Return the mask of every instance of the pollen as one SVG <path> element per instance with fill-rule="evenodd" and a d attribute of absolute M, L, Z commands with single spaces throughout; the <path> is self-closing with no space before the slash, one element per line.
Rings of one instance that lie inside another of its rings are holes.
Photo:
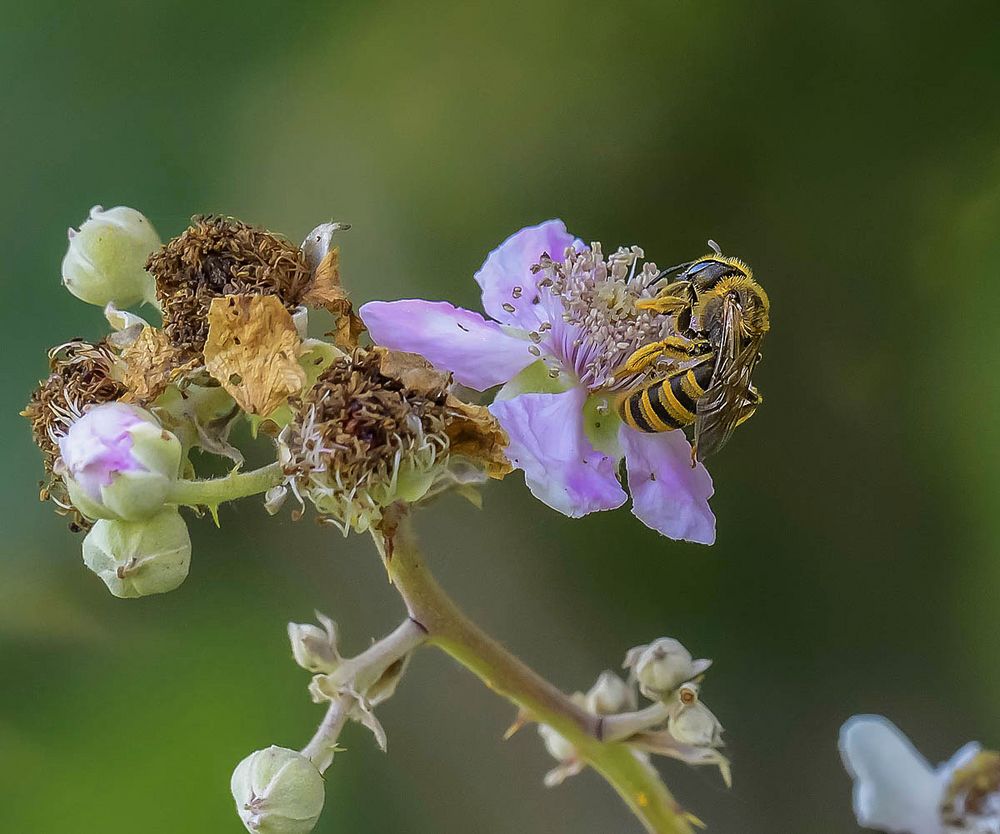
<path fill-rule="evenodd" d="M 271 233 L 231 218 L 215 216 L 196 217 L 190 227 L 149 258 L 146 268 L 155 277 L 157 299 L 162 309 L 164 330 L 173 345 L 186 357 L 200 354 L 204 347 L 208 332 L 208 312 L 213 299 L 230 295 L 277 296 L 290 313 L 295 310 L 308 288 L 311 272 L 301 251 L 289 242 Z"/>
<path fill-rule="evenodd" d="M 622 247 L 606 258 L 600 243 L 596 242 L 586 251 L 567 250 L 564 260 L 556 261 L 546 256 L 541 257 L 537 270 L 544 274 L 537 285 L 549 297 L 545 300 L 554 320 L 561 320 L 568 328 L 572 338 L 560 338 L 560 343 L 547 345 L 550 352 L 563 358 L 564 362 L 574 369 L 582 384 L 591 390 L 621 390 L 635 383 L 637 374 L 615 375 L 616 371 L 636 349 L 672 334 L 670 318 L 642 308 L 641 302 L 654 297 L 653 283 L 659 271 L 653 262 L 644 262 L 644 251 L 637 246 Z M 549 339 L 554 331 L 551 321 L 542 321 L 535 332 Z"/>

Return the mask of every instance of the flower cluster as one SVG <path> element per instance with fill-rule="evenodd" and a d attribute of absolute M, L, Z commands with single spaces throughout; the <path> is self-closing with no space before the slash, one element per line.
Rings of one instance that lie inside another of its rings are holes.
<path fill-rule="evenodd" d="M 450 376 L 433 370 L 423 359 L 358 343 L 363 329 L 340 282 L 339 250 L 332 240 L 345 224 L 322 223 L 298 247 L 270 232 L 227 217 L 196 217 L 189 228 L 162 246 L 149 220 L 132 208 L 97 209 L 71 238 L 63 267 L 63 282 L 79 299 L 103 307 L 112 331 L 97 343 L 73 341 L 50 351 L 50 373 L 33 394 L 24 412 L 43 455 L 46 476 L 41 493 L 74 517 L 74 527 L 90 530 L 84 544 L 84 561 L 117 596 L 137 596 L 174 589 L 187 574 L 191 545 L 178 506 L 204 506 L 214 513 L 220 502 L 270 488 L 265 506 L 274 512 L 286 490 L 314 504 L 323 520 L 362 532 L 378 522 L 383 508 L 396 501 L 415 502 L 452 487 L 463 490 L 508 472 L 505 433 L 486 409 L 455 397 Z M 240 418 L 276 437 L 274 466 L 258 475 L 238 472 L 244 456 L 228 439 Z M 191 452 L 195 449 L 235 460 L 238 469 L 217 483 L 197 480 Z M 308 308 L 323 308 L 335 317 L 330 341 L 308 335 Z M 125 307 L 148 302 L 162 313 L 158 327 Z"/>
<path fill-rule="evenodd" d="M 692 765 L 713 765 L 719 767 L 726 784 L 730 782 L 729 761 L 718 751 L 723 745 L 721 723 L 699 698 L 704 674 L 712 663 L 708 659 L 695 660 L 678 640 L 671 638 L 660 638 L 647 645 L 633 647 L 626 656 L 622 667 L 630 671 L 627 683 L 610 671 L 603 672 L 587 693 L 574 692 L 573 700 L 587 712 L 600 717 L 599 734 L 605 741 L 618 741 L 628 744 L 635 755 L 645 759 L 651 753 L 675 758 Z M 560 764 L 545 776 L 545 785 L 554 786 L 582 770 L 586 763 L 580 752 L 552 727 L 542 724 L 538 729 L 548 751 Z M 636 683 L 641 693 L 653 704 L 637 711 Z"/>

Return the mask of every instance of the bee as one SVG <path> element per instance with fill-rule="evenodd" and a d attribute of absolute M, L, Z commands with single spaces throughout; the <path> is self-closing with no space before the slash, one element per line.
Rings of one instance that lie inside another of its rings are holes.
<path fill-rule="evenodd" d="M 769 301 L 763 288 L 754 280 L 751 268 L 737 258 L 724 256 L 716 243 L 709 241 L 713 253 L 660 272 L 653 282 L 676 276 L 653 297 L 636 303 L 638 308 L 673 316 L 676 335 L 638 349 L 626 361 L 619 372 L 629 375 L 641 374 L 665 359 L 672 367 L 670 372 L 620 396 L 618 403 L 619 416 L 631 427 L 642 432 L 659 432 L 693 426 L 692 464 L 722 449 L 737 427 L 752 416 L 763 400 L 751 380 L 754 369 L 761 358 L 760 347 L 769 327 Z"/>

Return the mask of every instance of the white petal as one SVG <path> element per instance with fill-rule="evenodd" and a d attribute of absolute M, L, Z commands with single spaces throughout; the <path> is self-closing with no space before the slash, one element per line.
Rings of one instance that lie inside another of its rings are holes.
<path fill-rule="evenodd" d="M 893 724 L 881 716 L 861 715 L 853 717 L 843 725 L 840 736 L 840 750 L 844 764 L 854 781 L 854 809 L 859 825 L 894 834 L 943 834 L 938 809 L 942 796 L 941 785 L 929 764 Z"/>

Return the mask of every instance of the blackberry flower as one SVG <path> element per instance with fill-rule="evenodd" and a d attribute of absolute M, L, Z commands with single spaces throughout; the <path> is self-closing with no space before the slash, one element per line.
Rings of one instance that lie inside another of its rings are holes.
<path fill-rule="evenodd" d="M 636 349 L 671 335 L 671 318 L 637 308 L 637 302 L 655 296 L 651 283 L 657 272 L 654 264 L 639 265 L 644 253 L 639 248 L 621 249 L 606 258 L 598 242 L 588 248 L 568 233 L 562 221 L 552 220 L 517 232 L 491 253 L 475 277 L 481 288 L 483 305 L 491 319 L 446 303 L 418 299 L 367 303 L 359 312 L 374 341 L 392 349 L 419 353 L 439 368 L 453 372 L 457 382 L 480 391 L 503 384 L 490 409 L 510 437 L 508 457 L 523 472 L 530 491 L 548 506 L 572 517 L 620 507 L 628 498 L 618 479 L 618 462 L 625 460 L 634 513 L 644 524 L 672 538 L 711 544 L 715 538 L 715 519 L 707 503 L 713 492 L 710 475 L 701 464 L 691 468 L 690 445 L 681 430 L 648 435 L 631 429 L 620 420 L 614 404 L 620 395 L 649 377 L 639 375 L 618 376 L 618 369 Z"/>

